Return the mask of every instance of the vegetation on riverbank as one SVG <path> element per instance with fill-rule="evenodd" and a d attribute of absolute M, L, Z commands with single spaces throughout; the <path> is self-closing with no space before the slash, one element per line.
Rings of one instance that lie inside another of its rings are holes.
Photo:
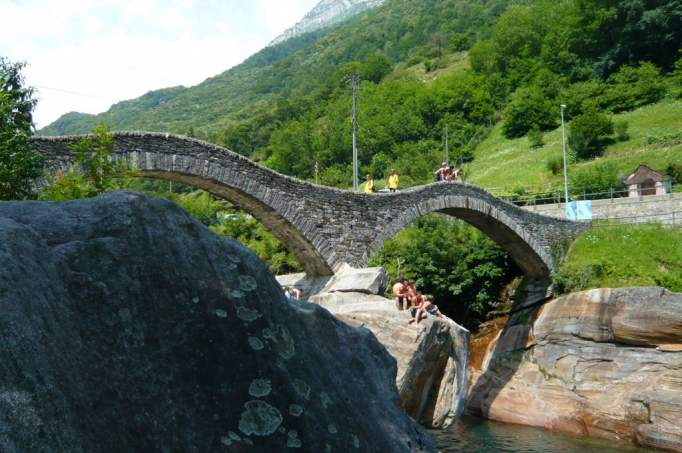
<path fill-rule="evenodd" d="M 392 282 L 400 278 L 414 279 L 419 290 L 426 294 L 433 294 L 441 310 L 460 324 L 474 330 L 487 316 L 499 299 L 501 288 L 515 276 L 520 273 L 505 251 L 477 229 L 461 221 L 439 214 L 430 214 L 418 220 L 386 243 L 382 250 L 370 259 L 370 265 L 385 267 Z"/>
<path fill-rule="evenodd" d="M 682 292 L 682 230 L 660 225 L 637 225 L 607 224 L 593 229 L 582 234 L 573 245 L 559 270 L 553 277 L 556 293 L 561 294 L 595 288 L 606 288 L 652 286 L 661 286 L 677 292 Z"/>

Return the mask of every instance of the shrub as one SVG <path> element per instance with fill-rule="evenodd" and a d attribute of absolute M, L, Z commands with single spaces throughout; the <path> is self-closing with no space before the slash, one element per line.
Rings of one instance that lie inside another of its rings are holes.
<path fill-rule="evenodd" d="M 547 170 L 551 172 L 552 175 L 558 175 L 562 173 L 563 169 L 563 156 L 554 156 L 549 158 L 546 162 L 546 166 Z"/>
<path fill-rule="evenodd" d="M 625 120 L 619 120 L 614 123 L 614 130 L 616 135 L 616 139 L 621 142 L 629 140 L 630 136 L 628 131 L 629 127 L 629 123 Z"/>
<path fill-rule="evenodd" d="M 666 174 L 670 177 L 673 184 L 682 184 L 682 164 L 672 163 L 668 165 L 666 170 Z"/>
<path fill-rule="evenodd" d="M 602 113 L 591 110 L 573 119 L 569 127 L 568 142 L 578 159 L 588 159 L 600 155 L 607 143 L 607 139 L 613 132 L 614 128 L 613 123 L 609 117 Z"/>
<path fill-rule="evenodd" d="M 507 138 L 514 138 L 523 136 L 535 127 L 541 130 L 548 130 L 556 127 L 558 123 L 557 119 L 559 110 L 557 106 L 544 95 L 541 89 L 535 86 L 519 88 L 512 96 L 510 101 L 504 112 L 503 132 Z"/>
<path fill-rule="evenodd" d="M 566 114 L 570 117 L 574 117 L 582 114 L 587 110 L 600 108 L 599 101 L 605 92 L 607 88 L 606 84 L 597 80 L 590 80 L 584 82 L 576 83 L 565 88 L 561 91 L 560 100 L 567 105 Z"/>
<path fill-rule="evenodd" d="M 529 131 L 528 136 L 529 145 L 532 149 L 541 148 L 544 144 L 543 138 L 543 134 L 540 129 L 536 125 Z"/>
<path fill-rule="evenodd" d="M 656 102 L 665 96 L 666 91 L 664 80 L 656 66 L 650 63 L 643 63 L 638 67 L 628 66 L 624 66 L 610 77 L 608 81 L 608 88 L 601 99 L 601 104 L 614 112 L 629 110 Z"/>
<path fill-rule="evenodd" d="M 594 165 L 581 169 L 573 171 L 570 175 L 571 192 L 575 195 L 581 195 L 584 193 L 600 193 L 609 192 L 611 189 L 618 190 L 622 187 L 622 182 L 619 176 L 617 168 L 615 164 L 611 162 L 606 162 L 600 164 Z"/>

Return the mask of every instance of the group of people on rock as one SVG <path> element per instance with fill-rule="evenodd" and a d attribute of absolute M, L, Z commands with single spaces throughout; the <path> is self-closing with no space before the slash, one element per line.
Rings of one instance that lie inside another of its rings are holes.
<path fill-rule="evenodd" d="M 447 164 L 446 162 L 443 162 L 440 168 L 434 172 L 435 179 L 438 183 L 438 181 L 457 181 L 461 180 L 462 175 L 460 169 Z"/>
<path fill-rule="evenodd" d="M 431 295 L 423 295 L 416 287 L 416 283 L 414 280 L 402 279 L 393 284 L 393 292 L 396 308 L 400 311 L 410 311 L 411 319 L 407 324 L 418 323 L 429 315 L 436 316 L 445 320 L 446 318 L 434 303 L 434 297 Z"/>

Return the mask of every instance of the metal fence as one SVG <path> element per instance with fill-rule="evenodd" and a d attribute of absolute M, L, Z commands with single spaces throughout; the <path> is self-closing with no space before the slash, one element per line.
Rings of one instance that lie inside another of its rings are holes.
<path fill-rule="evenodd" d="M 566 201 L 564 193 L 560 192 L 537 192 L 533 193 L 527 193 L 516 195 L 498 195 L 498 197 L 518 206 L 528 206 L 554 204 L 560 204 Z M 608 191 L 600 192 L 587 192 L 585 191 L 581 194 L 572 196 L 572 201 L 581 200 L 596 200 L 626 198 L 630 197 L 631 191 L 628 189 L 617 190 L 612 188 Z M 673 193 L 682 192 L 682 185 L 667 186 L 668 193 Z M 639 189 L 636 197 L 649 196 L 655 195 L 650 193 L 650 189 Z M 493 194 L 501 188 L 494 188 L 492 189 L 486 189 Z"/>

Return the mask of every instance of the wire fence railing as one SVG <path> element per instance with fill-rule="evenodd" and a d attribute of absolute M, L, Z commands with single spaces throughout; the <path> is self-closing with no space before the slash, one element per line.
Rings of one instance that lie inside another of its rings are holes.
<path fill-rule="evenodd" d="M 516 195 L 502 194 L 496 195 L 502 199 L 518 206 L 531 206 L 553 204 L 561 204 L 566 202 L 566 198 L 563 192 L 559 191 L 553 191 L 551 192 L 545 192 L 525 193 Z M 611 188 L 607 191 L 593 192 L 584 191 L 579 194 L 569 195 L 571 201 L 600 200 L 652 196 L 657 195 L 656 190 L 651 188 L 638 189 L 633 192 L 634 189 L 617 189 Z M 666 195 L 673 193 L 682 193 L 682 185 L 671 185 L 666 188 Z M 492 193 L 495 194 L 495 189 L 486 189 Z"/>

